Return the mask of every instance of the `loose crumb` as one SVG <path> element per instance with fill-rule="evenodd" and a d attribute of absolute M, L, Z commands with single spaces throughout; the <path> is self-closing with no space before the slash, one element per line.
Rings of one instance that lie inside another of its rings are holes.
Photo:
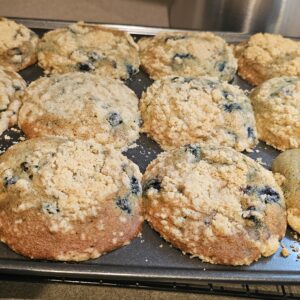
<path fill-rule="evenodd" d="M 263 162 L 261 157 L 257 157 L 259 158 L 256 158 L 256 162 L 257 162 L 261 165 L 265 165 L 266 167 L 266 163 Z"/>
<path fill-rule="evenodd" d="M 290 247 L 291 248 L 293 252 L 298 252 L 299 250 L 299 249 L 295 244 L 291 244 Z"/>
<path fill-rule="evenodd" d="M 283 257 L 287 257 L 291 254 L 290 253 L 288 249 L 284 247 L 285 248 L 282 248 L 281 254 Z M 297 258 L 299 256 L 300 259 L 300 255 L 298 254 Z"/>
<path fill-rule="evenodd" d="M 128 146 L 127 150 L 128 149 L 133 149 L 139 146 L 138 145 L 137 143 L 133 143 L 132 145 Z"/>

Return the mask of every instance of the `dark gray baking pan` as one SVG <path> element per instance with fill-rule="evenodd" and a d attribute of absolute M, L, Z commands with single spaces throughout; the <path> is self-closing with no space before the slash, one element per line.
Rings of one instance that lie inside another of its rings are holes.
<path fill-rule="evenodd" d="M 300 261 L 297 261 L 297 253 L 291 252 L 290 257 L 284 258 L 280 255 L 281 248 L 272 257 L 263 258 L 247 267 L 235 267 L 216 265 L 201 262 L 198 258 L 191 259 L 188 255 L 184 255 L 178 250 L 173 248 L 145 223 L 143 227 L 142 235 L 136 239 L 129 245 L 105 255 L 97 259 L 79 263 L 70 263 L 30 260 L 16 254 L 0 242 L 0 273 L 10 275 L 36 276 L 69 280 L 75 279 L 90 281 L 101 279 L 123 281 L 158 282 L 162 284 L 189 284 L 196 285 L 202 282 L 234 282 L 239 283 L 243 282 L 254 283 L 300 283 Z M 145 136 L 141 134 L 137 148 L 131 149 L 125 154 L 137 164 L 143 173 L 148 163 L 162 150 L 157 144 Z M 33 29 L 40 35 L 50 29 L 66 26 L 69 22 L 39 20 L 17 19 L 17 21 L 22 23 Z M 279 152 L 261 142 L 253 153 L 247 154 L 255 159 L 261 156 L 266 168 L 270 168 L 271 161 L 277 156 Z M 152 82 L 141 69 L 134 77 L 125 82 L 139 96 Z M 137 39 L 142 36 L 152 35 L 166 29 L 133 26 L 115 25 L 108 26 L 128 31 Z M 0 147 L 4 150 L 17 140 L 21 134 L 8 129 L 0 138 Z M 42 75 L 42 70 L 35 65 L 24 70 L 20 73 L 28 83 Z M 247 38 L 247 35 L 234 33 L 218 33 L 229 42 L 237 42 Z M 294 240 L 292 231 L 289 229 L 282 243 L 288 247 L 292 243 L 298 243 Z M 245 89 L 251 89 L 248 85 L 236 76 L 233 82 Z M 11 136 L 10 140 L 4 138 L 5 134 Z"/>

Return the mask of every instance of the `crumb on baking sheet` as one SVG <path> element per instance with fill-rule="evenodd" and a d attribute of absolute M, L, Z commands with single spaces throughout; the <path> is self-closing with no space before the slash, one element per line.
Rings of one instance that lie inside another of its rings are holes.
<path fill-rule="evenodd" d="M 299 250 L 299 249 L 295 244 L 291 244 L 290 247 L 293 252 L 298 252 Z"/>
<path fill-rule="evenodd" d="M 290 254 L 289 250 L 285 247 L 283 247 L 281 252 L 281 256 L 286 257 L 288 257 Z"/>
<path fill-rule="evenodd" d="M 261 157 L 257 157 L 259 158 L 256 158 L 256 163 L 257 161 L 260 165 L 264 166 L 268 165 L 267 164 L 263 162 Z"/>
<path fill-rule="evenodd" d="M 139 146 L 138 145 L 137 143 L 133 143 L 132 145 L 128 146 L 128 149 L 133 149 Z"/>

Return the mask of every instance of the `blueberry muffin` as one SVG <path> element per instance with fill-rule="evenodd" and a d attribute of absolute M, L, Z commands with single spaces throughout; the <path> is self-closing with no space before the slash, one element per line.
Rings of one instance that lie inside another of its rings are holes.
<path fill-rule="evenodd" d="M 5 18 L 0 18 L 0 66 L 10 69 L 14 71 L 18 71 L 23 69 L 33 64 L 37 61 L 37 52 L 38 36 L 32 31 L 24 26 L 13 21 Z"/>
<path fill-rule="evenodd" d="M 235 47 L 235 55 L 238 60 L 238 72 L 241 77 L 253 85 L 258 85 L 271 78 L 283 76 L 300 76 L 300 43 L 278 35 L 266 33 L 257 33 L 249 38 L 248 40 L 242 42 Z"/>
<path fill-rule="evenodd" d="M 148 167 L 143 177 L 143 198 L 145 210 L 145 217 L 150 224 L 162 237 L 181 250 L 208 263 L 230 265 L 248 265 L 263 256 L 269 256 L 276 252 L 279 246 L 279 240 L 285 235 L 286 227 L 286 218 L 284 197 L 271 172 L 265 169 L 256 162 L 231 148 L 221 147 L 200 147 L 196 144 L 190 144 L 178 149 L 160 154 Z"/>
<path fill-rule="evenodd" d="M 1 67 L 0 68 L 0 135 L 7 129 L 17 123 L 17 116 L 19 109 L 21 105 L 21 98 L 24 92 L 26 86 L 25 82 L 20 75 L 15 72 L 11 70 L 7 70 Z"/>
<path fill-rule="evenodd" d="M 292 149 L 286 151 L 282 153 L 273 161 L 272 168 L 273 172 L 281 173 L 285 178 L 282 184 L 282 187 L 286 201 L 287 211 L 287 220 L 289 225 L 296 231 L 300 234 L 300 149 Z"/>
<path fill-rule="evenodd" d="M 153 139 L 160 144 L 162 148 L 167 150 L 190 143 L 214 144 L 232 147 L 239 151 L 252 148 L 257 144 L 255 120 L 250 101 L 243 91 L 238 87 L 211 77 L 192 78 L 190 77 L 169 77 L 154 82 L 142 96 L 140 103 L 141 114 L 143 121 L 142 131 L 147 133 Z"/>
<path fill-rule="evenodd" d="M 259 138 L 275 148 L 280 150 L 284 150 L 294 148 L 300 148 L 300 79 L 296 77 L 279 77 L 268 80 L 253 90 L 250 95 L 255 115 Z"/>
<path fill-rule="evenodd" d="M 28 138 L 44 136 L 62 136 L 87 140 L 88 139 L 93 139 L 102 144 L 111 144 L 118 148 L 125 148 L 139 138 L 139 129 L 140 115 L 138 109 L 138 99 L 132 90 L 126 87 L 121 81 L 102 77 L 98 75 L 87 73 L 75 72 L 61 75 L 54 75 L 50 77 L 43 77 L 31 83 L 27 89 L 23 98 L 23 104 L 19 113 L 19 125 Z"/>
<path fill-rule="evenodd" d="M 143 219 L 141 213 L 142 208 L 140 179 L 141 175 L 137 166 L 131 162 L 118 151 L 103 146 L 94 142 L 77 140 L 71 141 L 59 138 L 38 138 L 25 141 L 13 146 L 0 157 L 0 239 L 16 252 L 34 259 L 40 259 L 70 261 L 80 261 L 94 258 L 127 244 L 139 233 Z"/>
<path fill-rule="evenodd" d="M 44 69 L 46 74 L 53 73 L 64 73 L 76 71 L 96 73 L 102 75 L 122 79 L 127 79 L 134 74 L 138 72 L 140 64 L 137 45 L 129 34 L 125 32 L 110 29 L 97 25 L 91 25 L 80 22 L 64 28 L 60 28 L 46 33 L 40 41 L 38 49 L 38 56 L 39 66 Z"/>
<path fill-rule="evenodd" d="M 217 77 L 222 80 L 228 81 L 232 80 L 237 68 L 237 63 L 232 50 L 222 38 L 208 32 L 162 32 L 151 38 L 142 38 L 138 43 L 140 50 L 141 63 L 144 69 L 149 73 L 150 77 L 156 80 L 166 76 L 192 76 L 196 77 L 205 75 Z"/>

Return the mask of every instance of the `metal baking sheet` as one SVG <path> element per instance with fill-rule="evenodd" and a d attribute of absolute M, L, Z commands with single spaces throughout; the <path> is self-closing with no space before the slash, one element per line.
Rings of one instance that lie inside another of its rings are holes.
<path fill-rule="evenodd" d="M 4 244 L 0 243 L 0 273 L 14 275 L 28 275 L 55 278 L 90 280 L 98 280 L 102 279 L 131 281 L 156 282 L 172 284 L 191 284 L 196 285 L 202 282 L 225 282 L 296 283 L 300 283 L 300 263 L 297 259 L 297 252 L 291 252 L 290 257 L 284 258 L 280 255 L 281 248 L 272 256 L 268 258 L 263 258 L 249 266 L 243 267 L 234 267 L 210 264 L 201 262 L 198 258 L 191 259 L 189 255 L 184 255 L 178 250 L 173 248 L 145 223 L 140 237 L 136 238 L 131 244 L 103 256 L 97 259 L 79 263 L 70 263 L 33 260 L 27 259 L 15 253 Z M 150 161 L 154 159 L 161 150 L 157 144 L 142 134 L 137 143 L 138 147 L 129 150 L 125 154 L 137 164 L 143 172 Z M 26 25 L 41 35 L 49 29 L 66 26 L 69 22 L 20 19 L 15 20 Z M 263 143 L 259 143 L 254 152 L 247 154 L 254 159 L 261 158 L 266 168 L 270 168 L 272 159 L 277 156 L 279 152 Z M 140 97 L 142 92 L 153 82 L 141 69 L 140 72 L 125 82 Z M 105 25 L 107 26 L 121 29 L 133 34 L 135 39 L 147 35 L 152 35 L 164 29 L 122 25 Z M 13 130 L 8 130 L 0 138 L 0 150 L 4 150 L 17 141 L 22 134 Z M 28 83 L 43 75 L 42 70 L 35 65 L 19 72 Z M 244 34 L 217 32 L 229 42 L 237 42 L 249 36 Z M 289 228 L 286 235 L 282 242 L 288 249 L 291 244 L 299 244 L 293 237 L 294 235 Z M 236 76 L 232 83 L 240 85 L 244 89 L 251 89 L 249 85 Z"/>

